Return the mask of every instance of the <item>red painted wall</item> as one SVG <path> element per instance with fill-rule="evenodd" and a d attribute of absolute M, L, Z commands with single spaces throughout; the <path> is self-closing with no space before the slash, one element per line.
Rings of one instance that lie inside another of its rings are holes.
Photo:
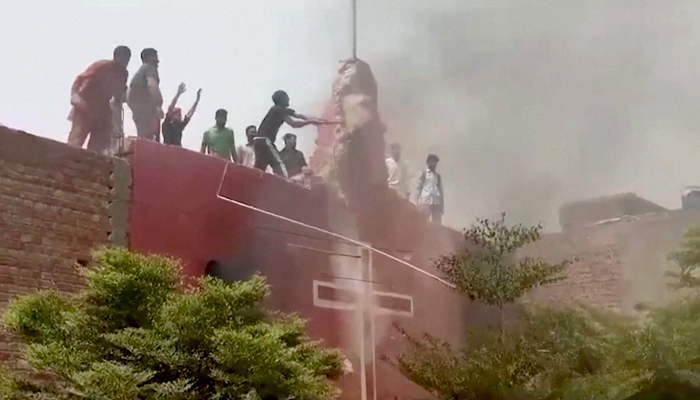
<path fill-rule="evenodd" d="M 271 307 L 287 312 L 297 312 L 308 319 L 309 334 L 324 341 L 328 346 L 344 348 L 356 372 L 343 380 L 343 399 L 360 399 L 358 352 L 348 342 L 347 311 L 314 307 L 313 281 L 331 281 L 333 272 L 329 255 L 293 247 L 302 246 L 333 252 L 335 240 L 323 234 L 243 208 L 217 198 L 216 193 L 226 165 L 224 161 L 183 149 L 137 140 L 132 146 L 130 161 L 132 172 L 132 202 L 129 212 L 129 242 L 132 249 L 143 252 L 173 255 L 182 260 L 186 275 L 201 276 L 208 261 L 219 260 L 233 273 L 258 270 L 267 276 L 272 288 Z M 400 350 L 402 342 L 390 324 L 396 322 L 417 334 L 428 332 L 453 341 L 459 340 L 464 321 L 454 316 L 467 315 L 464 300 L 442 284 L 385 257 L 374 256 L 374 290 L 404 294 L 413 297 L 414 316 L 410 318 L 399 316 L 381 316 L 376 319 L 376 356 L 393 356 Z M 329 195 L 322 189 L 311 191 L 284 181 L 272 175 L 230 164 L 221 192 L 225 196 L 329 231 Z M 433 225 L 409 203 L 400 199 L 387 189 L 386 195 L 379 199 L 385 212 L 373 216 L 375 229 L 361 239 L 390 251 L 411 250 L 411 263 L 430 270 L 431 259 L 454 250 L 459 240 L 459 233 Z M 407 399 L 424 398 L 428 395 L 404 378 L 391 366 L 377 360 L 377 399 Z M 345 208 L 335 207 L 334 212 L 353 217 Z"/>

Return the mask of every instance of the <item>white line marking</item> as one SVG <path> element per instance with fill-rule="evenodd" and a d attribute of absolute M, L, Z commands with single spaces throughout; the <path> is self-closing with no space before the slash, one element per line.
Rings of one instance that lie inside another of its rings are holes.
<path fill-rule="evenodd" d="M 343 236 L 339 234 L 298 221 L 240 202 L 221 195 L 221 191 L 226 174 L 230 163 L 227 163 L 222 176 L 216 195 L 217 198 L 260 213 L 270 216 L 329 235 L 343 240 L 347 242 L 381 255 L 393 260 L 435 280 L 451 288 L 457 287 L 441 278 L 419 268 L 407 262 L 382 251 L 360 242 Z"/>
<path fill-rule="evenodd" d="M 323 299 L 319 297 L 319 286 L 329 287 L 333 289 L 349 291 L 357 293 L 358 289 L 352 286 L 330 282 L 314 280 L 313 285 L 314 306 L 322 308 L 327 308 L 343 310 L 358 310 L 357 306 L 353 304 L 334 300 Z M 413 298 L 412 296 L 388 292 L 375 292 L 372 293 L 375 297 L 380 296 L 408 300 L 410 303 L 410 311 L 398 310 L 384 307 L 377 305 L 373 307 L 375 311 L 375 315 L 395 315 L 413 318 L 414 316 Z"/>
<path fill-rule="evenodd" d="M 337 284 L 333 283 L 314 280 L 313 283 L 313 297 L 314 306 L 322 308 L 327 308 L 343 310 L 355 310 L 358 308 L 351 303 L 346 303 L 332 300 L 322 299 L 319 296 L 319 286 L 324 286 L 336 289 L 352 291 L 356 290 L 346 285 Z"/>

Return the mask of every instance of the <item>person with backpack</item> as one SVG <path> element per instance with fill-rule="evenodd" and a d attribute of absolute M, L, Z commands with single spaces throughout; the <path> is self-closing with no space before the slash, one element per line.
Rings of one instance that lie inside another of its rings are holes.
<path fill-rule="evenodd" d="M 444 213 L 444 192 L 440 174 L 435 171 L 440 158 L 431 153 L 427 158 L 427 169 L 421 173 L 418 183 L 417 199 L 419 207 L 423 210 L 428 213 L 432 222 L 438 224 L 442 225 L 442 217 Z"/>

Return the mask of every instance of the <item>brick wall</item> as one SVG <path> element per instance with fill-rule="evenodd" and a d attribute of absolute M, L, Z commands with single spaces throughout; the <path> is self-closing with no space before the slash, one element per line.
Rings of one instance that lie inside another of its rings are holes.
<path fill-rule="evenodd" d="M 81 281 L 75 270 L 77 260 L 89 260 L 93 247 L 108 243 L 110 232 L 110 208 L 112 185 L 110 177 L 113 169 L 113 160 L 87 151 L 70 148 L 63 144 L 6 128 L 0 126 L 0 308 L 18 294 L 34 292 L 38 289 L 57 289 L 70 292 L 79 288 Z M 0 331 L 0 360 L 6 363 L 14 364 L 19 344 L 6 334 Z"/>
<path fill-rule="evenodd" d="M 674 297 L 668 285 L 669 281 L 664 274 L 675 265 L 667 260 L 667 255 L 678 248 L 686 229 L 700 224 L 700 211 L 675 210 L 633 216 L 619 221 L 590 225 L 564 234 L 560 233 L 547 235 L 529 251 L 533 254 L 554 262 L 574 257 L 578 260 L 568 268 L 565 281 L 539 288 L 534 294 L 535 299 L 546 302 L 581 301 L 592 305 L 617 308 L 624 312 L 632 312 L 640 304 L 662 304 Z"/>

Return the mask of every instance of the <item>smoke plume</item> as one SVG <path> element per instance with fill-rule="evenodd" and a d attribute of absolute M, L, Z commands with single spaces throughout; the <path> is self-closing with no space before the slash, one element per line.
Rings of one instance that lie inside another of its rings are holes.
<path fill-rule="evenodd" d="M 438 153 L 447 196 L 447 222 L 455 227 L 464 227 L 479 215 L 489 217 L 506 210 L 512 222 L 545 222 L 548 228 L 557 228 L 556 212 L 562 202 L 631 190 L 666 207 L 677 207 L 681 187 L 700 182 L 698 134 L 700 130 L 700 24 L 700 1 L 614 0 L 403 0 L 359 1 L 359 57 L 371 64 L 379 85 L 380 111 L 388 129 L 387 142 L 402 142 L 406 159 L 416 175 L 423 168 L 427 153 Z"/>

